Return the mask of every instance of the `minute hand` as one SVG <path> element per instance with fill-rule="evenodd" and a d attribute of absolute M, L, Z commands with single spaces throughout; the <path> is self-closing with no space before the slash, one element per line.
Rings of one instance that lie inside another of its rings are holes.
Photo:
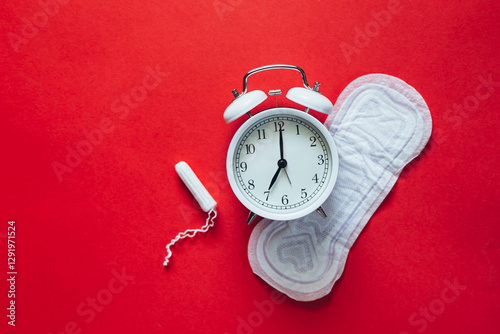
<path fill-rule="evenodd" d="M 291 186 L 291 184 L 292 184 L 287 172 L 286 167 L 287 163 L 285 159 L 284 158 L 283 142 L 283 138 L 282 131 L 284 130 L 280 130 L 279 140 L 280 148 L 280 161 L 284 162 L 284 166 L 281 168 L 284 168 L 285 174 Z M 278 163 L 279 165 L 279 162 Z"/>
<path fill-rule="evenodd" d="M 284 156 L 283 143 L 283 138 L 282 131 L 284 131 L 280 129 L 279 134 L 279 138 L 280 154 L 280 159 L 283 160 L 284 160 Z"/>

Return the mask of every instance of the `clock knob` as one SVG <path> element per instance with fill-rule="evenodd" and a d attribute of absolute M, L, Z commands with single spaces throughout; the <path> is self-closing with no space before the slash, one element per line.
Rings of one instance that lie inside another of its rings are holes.
<path fill-rule="evenodd" d="M 300 87 L 296 87 L 289 90 L 286 97 L 290 100 L 306 107 L 317 111 L 326 114 L 331 114 L 333 110 L 333 104 L 329 99 L 322 95 L 318 92 L 313 90 Z"/>
<path fill-rule="evenodd" d="M 267 95 L 263 91 L 259 90 L 254 90 L 241 95 L 237 97 L 226 109 L 224 113 L 224 119 L 226 123 L 230 123 L 248 112 L 267 99 Z"/>

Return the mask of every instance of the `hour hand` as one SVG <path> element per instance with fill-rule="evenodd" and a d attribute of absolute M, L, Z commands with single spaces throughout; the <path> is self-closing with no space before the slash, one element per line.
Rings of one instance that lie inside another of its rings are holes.
<path fill-rule="evenodd" d="M 281 170 L 281 167 L 278 167 L 278 169 L 274 175 L 269 186 L 268 190 L 270 190 L 276 181 L 278 177 Z"/>

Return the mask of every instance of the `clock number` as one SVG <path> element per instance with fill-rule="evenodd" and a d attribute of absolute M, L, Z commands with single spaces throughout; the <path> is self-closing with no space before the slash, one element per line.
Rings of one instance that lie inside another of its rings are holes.
<path fill-rule="evenodd" d="M 251 180 L 248 180 L 248 189 L 250 190 L 254 190 L 255 188 L 254 180 L 253 179 L 249 179 Z"/>
<path fill-rule="evenodd" d="M 297 130 L 296 135 L 300 135 L 299 126 L 297 123 L 296 128 Z"/>
<path fill-rule="evenodd" d="M 282 199 L 282 203 L 283 205 L 287 205 L 289 202 L 288 197 L 287 199 L 287 195 L 283 195 Z"/>
<path fill-rule="evenodd" d="M 318 160 L 319 158 L 318 165 L 323 165 L 325 162 L 323 155 L 318 155 Z"/>
<path fill-rule="evenodd" d="M 307 193 L 306 190 L 305 192 L 306 188 L 302 188 L 301 191 L 301 198 L 303 199 L 307 197 Z"/>
<path fill-rule="evenodd" d="M 258 140 L 265 139 L 266 139 L 265 129 L 259 129 L 258 132 Z"/>
<path fill-rule="evenodd" d="M 282 121 L 277 121 L 279 122 L 274 122 L 275 128 L 275 132 L 282 131 L 284 127 L 284 122 Z"/>
<path fill-rule="evenodd" d="M 268 196 L 266 196 L 266 201 L 268 201 L 270 193 L 270 191 L 264 191 L 264 194 Z"/>
<path fill-rule="evenodd" d="M 241 172 L 246 172 L 247 170 L 247 163 L 245 162 L 241 162 L 240 165 Z"/>
<path fill-rule="evenodd" d="M 311 147 L 316 147 L 316 140 L 317 140 L 315 136 L 311 136 L 310 139 L 311 143 L 312 142 L 310 146 Z"/>
<path fill-rule="evenodd" d="M 314 181 L 316 182 L 314 183 L 318 183 L 318 177 L 317 172 L 312 179 Z"/>
<path fill-rule="evenodd" d="M 246 149 L 246 154 L 251 154 L 255 153 L 255 146 L 252 144 L 247 144 L 245 145 Z"/>

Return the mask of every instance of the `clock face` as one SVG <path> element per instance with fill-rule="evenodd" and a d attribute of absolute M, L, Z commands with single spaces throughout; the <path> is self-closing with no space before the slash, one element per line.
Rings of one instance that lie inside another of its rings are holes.
<path fill-rule="evenodd" d="M 229 148 L 227 164 L 229 181 L 233 190 L 240 201 L 251 211 L 262 217 L 278 220 L 287 220 L 301 217 L 317 209 L 331 193 L 336 179 L 338 167 L 338 155 L 333 139 L 322 123 L 310 115 L 300 110 L 289 108 L 273 108 L 259 113 L 245 122 L 235 135 Z"/>

